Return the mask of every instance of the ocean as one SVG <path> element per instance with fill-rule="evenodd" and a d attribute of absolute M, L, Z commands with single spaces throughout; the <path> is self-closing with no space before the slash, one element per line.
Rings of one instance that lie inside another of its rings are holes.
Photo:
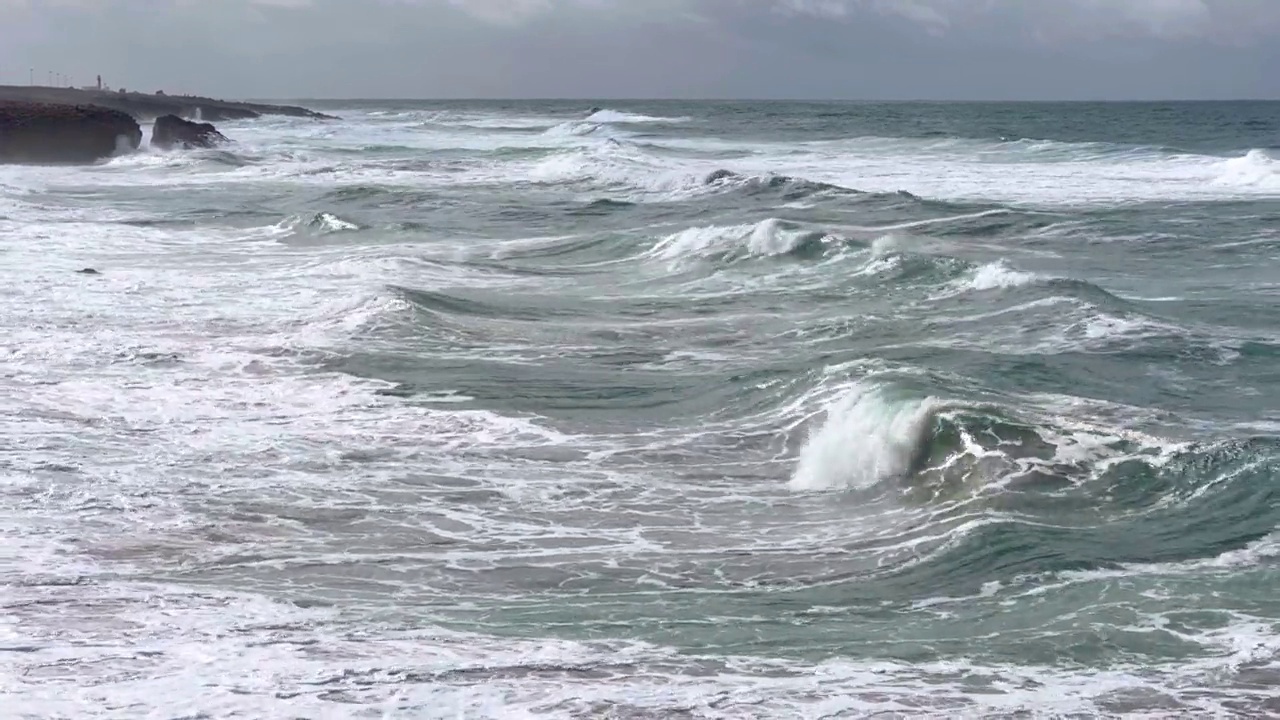
<path fill-rule="evenodd" d="M 609 719 L 1263 717 L 1280 714 L 1280 103 L 1012 104 L 909 103 L 321 101 L 307 104 L 341 120 L 274 118 L 218 123 L 235 143 L 212 151 L 137 151 L 91 167 L 0 167 L 0 698 L 6 718 L 605 718 Z"/>

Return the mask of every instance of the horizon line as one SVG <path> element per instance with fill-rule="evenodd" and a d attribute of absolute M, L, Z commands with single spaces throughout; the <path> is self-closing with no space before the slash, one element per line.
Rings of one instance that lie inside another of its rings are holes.
<path fill-rule="evenodd" d="M 1045 104 L 1056 103 L 1116 103 L 1217 103 L 1240 102 L 1280 102 L 1280 97 L 1247 97 L 1205 98 L 1189 97 L 1116 99 L 1112 98 L 1067 98 L 1011 99 L 983 98 L 850 98 L 712 97 L 685 98 L 677 97 L 593 97 L 589 96 L 541 97 L 461 96 L 417 97 L 261 96 L 246 98 L 246 101 L 257 102 L 273 101 L 310 102 L 577 102 L 588 103 L 611 102 L 708 102 L 735 103 L 751 102 L 766 103 L 863 103 L 867 104 L 888 103 L 912 104 L 1009 103 Z"/>
<path fill-rule="evenodd" d="M 611 102 L 768 103 L 923 104 L 1139 104 L 1162 103 L 1259 103 L 1280 102 L 1280 97 L 1151 97 L 1147 98 L 1051 97 L 1032 98 L 952 97 L 783 97 L 717 96 L 690 97 L 664 96 L 488 96 L 477 95 L 411 96 L 265 95 L 251 95 L 237 96 L 224 93 L 209 93 L 175 89 L 163 91 L 172 97 L 184 96 L 229 102 L 533 102 L 569 102 L 592 103 Z M 64 87 L 0 82 L 0 88 L 84 92 L 95 91 L 92 86 Z M 152 95 L 155 91 L 131 90 L 129 94 Z M 239 100 L 227 99 L 233 97 L 243 98 Z"/>

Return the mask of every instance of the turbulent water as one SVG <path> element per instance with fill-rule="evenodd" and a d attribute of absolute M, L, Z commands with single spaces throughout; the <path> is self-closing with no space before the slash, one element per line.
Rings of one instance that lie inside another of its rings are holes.
<path fill-rule="evenodd" d="M 718 718 L 1268 716 L 1280 703 L 1280 104 L 1018 105 L 611 103 L 347 103 L 318 104 L 342 120 L 263 119 L 219 125 L 236 144 L 214 151 L 131 153 L 90 168 L 0 167 L 0 700 L 7 718 Z"/>

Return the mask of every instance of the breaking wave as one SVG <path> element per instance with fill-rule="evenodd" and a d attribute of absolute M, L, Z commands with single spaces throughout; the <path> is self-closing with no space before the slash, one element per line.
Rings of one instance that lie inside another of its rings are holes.
<path fill-rule="evenodd" d="M 867 488 L 887 479 L 905 478 L 923 461 L 935 432 L 935 420 L 947 404 L 932 396 L 920 398 L 897 394 L 890 387 L 869 384 L 856 386 L 828 408 L 825 421 L 809 438 L 800 453 L 790 486 L 799 490 L 843 488 Z"/>
<path fill-rule="evenodd" d="M 1127 108 L 1109 143 L 1027 139 L 1062 119 L 1044 109 L 838 107 L 640 105 L 649 115 L 570 104 L 478 102 L 367 107 L 323 127 L 263 120 L 228 124 L 232 152 L 137 153 L 87 168 L 0 168 L 1 337 L 0 424 L 20 441 L 0 461 L 15 481 L 0 484 L 0 534 L 12 539 L 14 624 L 0 672 L 14 678 L 19 714 L 162 712 L 151 696 L 193 680 L 184 656 L 214 638 L 223 661 L 185 697 L 182 713 L 321 714 L 336 701 L 430 713 L 444 691 L 462 712 L 638 717 L 1072 712 L 1265 715 L 1279 649 L 1272 606 L 1280 462 L 1275 397 L 1274 154 L 1262 132 L 1226 143 L 1221 127 L 1136 130 Z M 120 629 L 101 609 L 115 609 L 157 652 L 118 658 Z M 282 601 L 222 598 L 228 588 Z M 1109 135 L 1071 124 L 1062 137 Z M 296 651 L 335 642 L 339 655 Z"/>
<path fill-rule="evenodd" d="M 1220 163 L 1221 173 L 1215 180 L 1218 185 L 1250 187 L 1280 191 L 1280 162 L 1265 151 L 1257 149 L 1252 149 L 1242 157 L 1230 159 Z"/>
<path fill-rule="evenodd" d="M 684 117 L 666 117 L 647 115 L 609 109 L 599 109 L 587 116 L 586 121 L 594 123 L 680 123 L 689 122 L 692 118 Z"/>
<path fill-rule="evenodd" d="M 663 238 L 648 253 L 653 257 L 664 260 L 675 260 L 693 258 L 730 262 L 747 257 L 774 257 L 786 255 L 799 256 L 821 253 L 831 236 L 821 231 L 809 229 L 800 224 L 776 218 L 770 218 L 754 224 L 725 227 L 712 226 L 691 228 Z"/>

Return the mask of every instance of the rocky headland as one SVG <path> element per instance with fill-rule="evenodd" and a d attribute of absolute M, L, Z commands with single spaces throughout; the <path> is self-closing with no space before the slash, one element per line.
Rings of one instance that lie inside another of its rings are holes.
<path fill-rule="evenodd" d="M 159 149 L 167 149 L 180 148 L 184 149 L 201 148 L 211 148 L 229 141 L 229 140 L 210 123 L 199 123 L 186 120 L 174 115 L 165 115 L 156 119 L 152 130 L 151 147 Z"/>
<path fill-rule="evenodd" d="M 317 119 L 337 119 L 303 107 L 229 101 L 186 95 L 149 94 L 135 92 L 28 86 L 0 86 L 0 101 L 10 101 L 80 105 L 95 105 L 113 109 L 129 114 L 142 122 L 169 114 L 183 118 L 211 122 L 257 118 L 266 115 L 276 115 Z"/>
<path fill-rule="evenodd" d="M 158 148 L 211 147 L 228 140 L 207 121 L 251 119 L 268 114 L 324 120 L 336 118 L 303 107 L 225 101 L 193 96 L 137 93 L 48 87 L 0 86 L 0 163 L 54 164 L 91 163 L 111 156 L 122 150 L 134 150 L 141 144 L 142 132 L 139 123 L 155 119 L 152 144 Z"/>
<path fill-rule="evenodd" d="M 76 164 L 91 163 L 111 156 L 120 151 L 138 149 L 142 139 L 142 129 L 131 115 L 114 109 L 89 105 L 0 101 L 0 163 L 47 164 Z"/>

